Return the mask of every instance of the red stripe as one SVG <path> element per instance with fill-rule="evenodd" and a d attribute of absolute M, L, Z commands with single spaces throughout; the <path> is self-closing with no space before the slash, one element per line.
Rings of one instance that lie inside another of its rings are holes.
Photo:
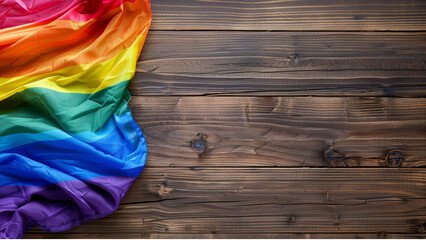
<path fill-rule="evenodd" d="M 35 1 L 29 0 L 4 0 L 0 5 L 0 29 L 8 28 L 31 23 L 50 21 L 57 19 L 72 20 L 82 22 L 97 18 L 109 10 L 119 7 L 125 2 L 132 2 L 135 0 L 39 0 Z"/>

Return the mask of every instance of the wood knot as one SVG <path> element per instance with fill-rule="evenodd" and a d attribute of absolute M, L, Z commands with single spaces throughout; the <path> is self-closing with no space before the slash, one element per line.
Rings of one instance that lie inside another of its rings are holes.
<path fill-rule="evenodd" d="M 377 236 L 376 238 L 381 239 L 387 239 L 388 237 L 387 233 L 385 232 L 379 232 L 378 231 Z"/>
<path fill-rule="evenodd" d="M 324 153 L 324 158 L 331 166 L 336 167 L 348 167 L 347 162 L 346 164 L 346 159 L 343 155 L 338 152 L 334 150 L 326 150 Z"/>
<path fill-rule="evenodd" d="M 192 230 L 192 229 L 191 225 L 187 225 L 186 227 L 185 225 L 185 231 L 187 232 L 191 232 Z"/>
<path fill-rule="evenodd" d="M 207 148 L 207 135 L 200 133 L 198 133 L 196 138 L 193 139 L 191 143 L 191 147 L 193 151 L 200 154 L 206 152 Z"/>
<path fill-rule="evenodd" d="M 290 64 L 294 66 L 295 65 L 298 63 L 298 55 L 296 54 L 292 54 L 288 56 L 287 59 L 288 59 Z"/>
<path fill-rule="evenodd" d="M 401 151 L 397 150 L 391 150 L 386 156 L 385 161 L 387 166 L 390 167 L 399 167 L 403 161 L 404 159 L 404 157 Z"/>
<path fill-rule="evenodd" d="M 157 196 L 164 197 L 166 196 L 174 189 L 172 188 L 167 187 L 167 184 L 161 184 L 158 188 L 156 192 L 159 195 Z"/>
<path fill-rule="evenodd" d="M 291 217 L 290 215 L 288 221 L 290 225 L 294 223 L 295 219 L 295 216 L 291 215 Z"/>

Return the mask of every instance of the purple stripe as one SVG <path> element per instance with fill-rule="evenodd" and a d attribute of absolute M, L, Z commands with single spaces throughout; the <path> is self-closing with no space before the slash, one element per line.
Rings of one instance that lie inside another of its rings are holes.
<path fill-rule="evenodd" d="M 106 216 L 110 214 L 117 209 L 120 201 L 131 185 L 136 178 L 128 177 L 96 177 L 83 182 L 78 180 L 61 182 L 54 184 L 40 187 L 30 186 L 6 186 L 0 187 L 0 238 L 22 238 L 26 231 L 33 225 L 39 225 L 43 230 L 55 232 L 64 231 L 88 221 Z"/>

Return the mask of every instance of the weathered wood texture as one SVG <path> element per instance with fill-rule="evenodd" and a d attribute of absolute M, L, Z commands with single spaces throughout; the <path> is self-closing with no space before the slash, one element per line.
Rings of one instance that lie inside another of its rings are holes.
<path fill-rule="evenodd" d="M 359 0 L 355 1 L 349 0 L 288 0 L 282 1 L 258 0 L 254 1 L 244 0 L 213 0 L 209 1 L 199 0 L 152 0 L 153 20 L 152 30 L 204 30 L 208 29 L 221 30 L 292 30 L 303 31 L 307 30 L 322 31 L 335 30 L 368 31 L 378 30 L 382 31 L 411 30 L 415 31 L 426 30 L 426 2 L 422 0 Z"/>
<path fill-rule="evenodd" d="M 383 168 L 369 169 L 335 169 L 325 168 L 321 169 L 245 168 L 147 168 L 133 186 L 116 213 L 108 217 L 78 227 L 67 232 L 74 234 L 141 233 L 159 233 L 234 234 L 311 233 L 327 233 L 331 232 L 348 233 L 371 233 L 376 232 L 391 233 L 406 233 L 423 234 L 426 221 L 426 181 L 423 169 L 387 169 Z"/>
<path fill-rule="evenodd" d="M 150 33 L 138 64 L 136 76 L 130 86 L 133 95 L 252 95 L 275 96 L 387 96 L 413 97 L 426 96 L 426 33 L 345 33 L 291 32 L 235 32 L 195 31 L 183 32 L 158 31 Z"/>
<path fill-rule="evenodd" d="M 313 97 L 139 97 L 133 97 L 130 105 L 134 117 L 140 124 L 148 143 L 148 166 L 183 166 L 187 167 L 204 166 L 295 166 L 325 167 L 330 165 L 323 158 L 322 152 L 329 147 L 333 147 L 350 159 L 348 162 L 351 167 L 364 166 L 386 166 L 384 159 L 387 152 L 393 149 L 401 149 L 405 155 L 404 167 L 413 167 L 426 166 L 426 98 L 353 98 L 335 97 L 331 98 Z M 192 139 L 199 133 L 207 134 L 208 150 L 202 154 L 195 153 L 190 147 Z"/>
<path fill-rule="evenodd" d="M 40 234 L 36 233 L 30 233 L 23 238 L 40 239 L 47 239 L 51 238 L 58 239 L 68 238 L 79 239 L 83 238 L 85 239 L 89 238 L 118 239 L 136 239 L 140 238 L 163 239 L 217 239 L 232 238 L 242 239 L 240 238 L 249 239 L 311 239 L 315 238 L 324 239 L 372 239 L 376 238 L 381 239 L 422 239 L 426 238 L 426 234 L 424 233 L 400 234 L 396 233 L 382 233 L 371 234 L 367 233 L 342 233 L 338 234 L 330 233 L 325 234 L 317 233 L 297 233 L 275 234 L 219 234 L 215 233 L 201 234 L 196 234 L 186 233 L 182 234 L 170 233 L 109 233 L 85 234 L 59 233 Z"/>
<path fill-rule="evenodd" d="M 426 220 L 426 62 L 426 0 L 284 0 L 280 1 L 260 0 L 152 0 L 153 24 L 137 67 L 137 73 L 130 86 L 133 97 L 130 107 L 146 138 L 148 145 L 147 167 L 125 197 L 117 212 L 107 217 L 58 234 L 42 234 L 40 229 L 32 229 L 27 238 L 52 238 L 425 238 Z M 335 149 L 347 158 L 348 168 L 333 168 L 322 158 L 325 149 Z M 384 160 L 386 155 L 392 149 L 399 149 L 406 157 L 400 168 L 388 168 Z M 200 133 L 207 135 L 207 152 L 197 153 L 191 149 L 191 142 Z M 219 97 L 209 95 L 232 95 Z"/>

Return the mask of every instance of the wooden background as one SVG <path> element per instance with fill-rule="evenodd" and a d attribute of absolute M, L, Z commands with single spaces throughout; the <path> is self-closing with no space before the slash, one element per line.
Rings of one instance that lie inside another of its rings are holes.
<path fill-rule="evenodd" d="M 153 24 L 137 67 L 137 73 L 130 86 L 133 97 L 130 106 L 146 137 L 149 149 L 147 166 L 122 202 L 117 212 L 108 217 L 56 234 L 43 234 L 41 230 L 32 229 L 26 238 L 317 238 L 426 238 L 426 72 L 426 0 L 152 0 Z M 397 168 L 387 167 L 385 155 L 394 148 L 404 153 L 404 162 Z M 332 167 L 322 154 L 331 149 L 338 151 L 346 160 L 344 167 Z M 208 149 L 200 153 L 192 151 L 191 142 L 202 134 Z"/>

